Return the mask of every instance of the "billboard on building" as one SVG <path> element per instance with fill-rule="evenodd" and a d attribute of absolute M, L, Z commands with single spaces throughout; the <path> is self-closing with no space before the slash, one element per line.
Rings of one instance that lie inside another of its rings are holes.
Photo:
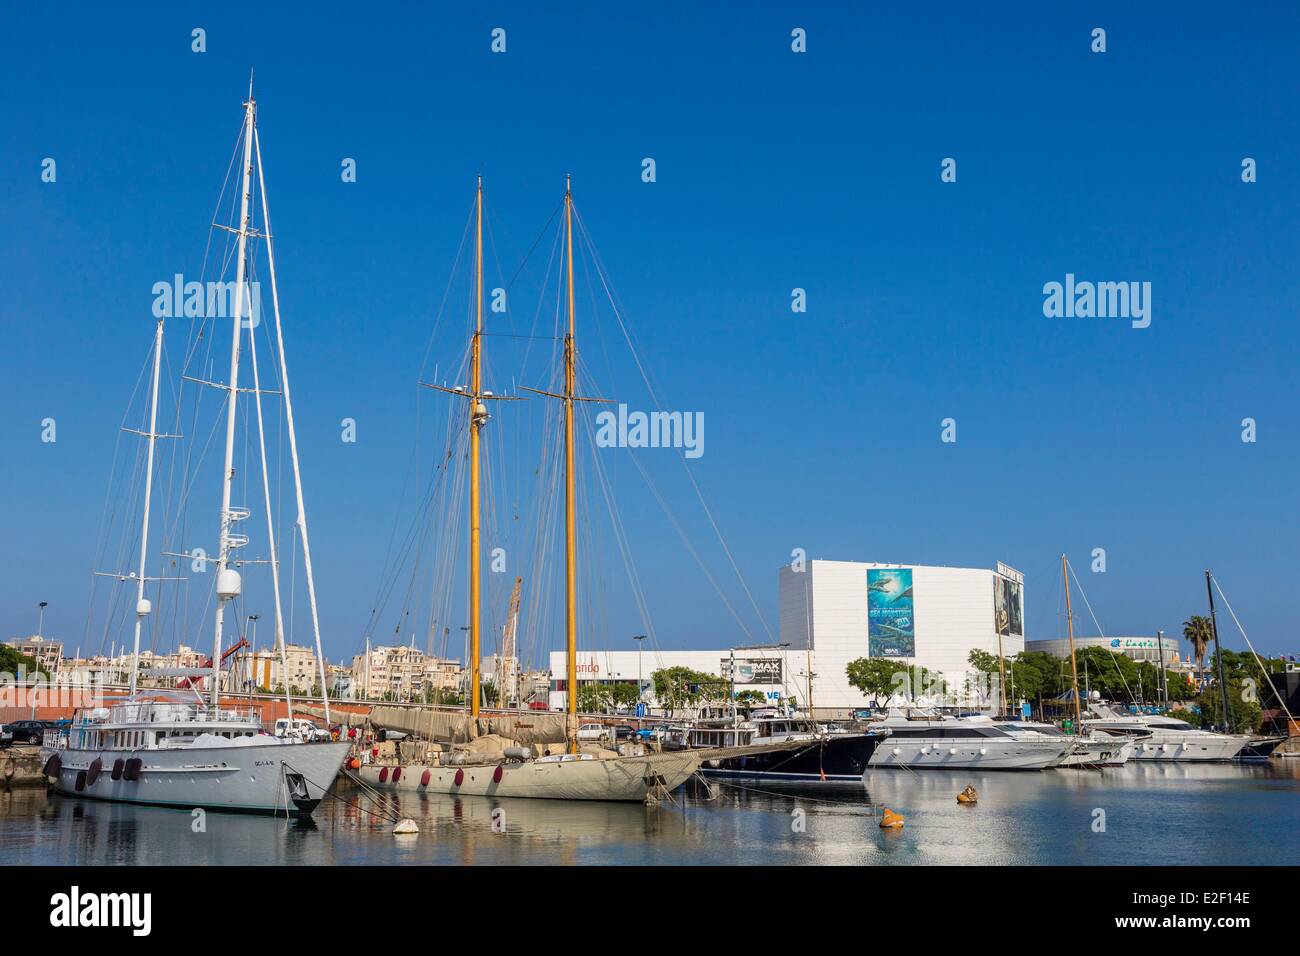
<path fill-rule="evenodd" d="M 911 657 L 915 655 L 915 629 L 913 591 L 913 573 L 911 568 L 895 569 L 868 568 L 867 574 L 868 622 L 869 656 L 873 658 L 884 657 Z"/>
<path fill-rule="evenodd" d="M 730 680 L 736 685 L 782 685 L 782 662 L 780 658 L 736 659 L 734 681 L 730 673 L 730 658 L 723 658 L 721 665 L 721 673 L 724 680 Z"/>
<path fill-rule="evenodd" d="M 994 578 L 995 631 L 1003 636 L 1024 636 L 1023 611 L 1023 583 L 998 574 Z"/>

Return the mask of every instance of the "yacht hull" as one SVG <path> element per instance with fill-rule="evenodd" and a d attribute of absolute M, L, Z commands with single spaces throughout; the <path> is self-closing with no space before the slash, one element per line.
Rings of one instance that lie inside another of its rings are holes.
<path fill-rule="evenodd" d="M 229 812 L 284 813 L 294 816 L 309 816 L 337 776 L 351 746 L 346 742 L 284 744 L 194 749 L 114 750 L 52 749 L 42 754 L 47 760 L 57 754 L 60 765 L 47 779 L 59 794 L 116 802 Z M 142 761 L 134 780 L 121 771 L 117 780 L 112 779 L 117 759 Z M 91 768 L 97 758 L 101 765 L 96 778 Z"/>
<path fill-rule="evenodd" d="M 708 777 L 817 782 L 860 782 L 877 748 L 886 736 L 879 734 L 847 734 L 829 736 L 808 742 L 808 746 L 794 751 L 780 750 L 720 759 L 709 759 L 706 750 L 700 773 Z"/>
<path fill-rule="evenodd" d="M 1180 732 L 1164 735 L 1157 733 L 1146 739 L 1134 741 L 1133 760 L 1190 762 L 1195 761 L 1225 761 L 1233 759 L 1249 742 L 1249 738 L 1245 736 Z"/>
<path fill-rule="evenodd" d="M 657 789 L 674 790 L 692 776 L 700 764 L 700 754 L 688 751 L 629 757 L 564 761 L 532 760 L 483 765 L 443 766 L 409 765 L 400 767 L 365 765 L 353 772 L 365 784 L 376 789 L 487 797 L 641 802 Z"/>
<path fill-rule="evenodd" d="M 870 760 L 870 768 L 894 768 L 950 770 L 956 769 L 1001 770 L 1039 770 L 1059 765 L 1069 745 L 1049 740 L 1038 741 L 1007 740 L 987 738 L 972 738 L 934 741 L 895 739 L 887 739 L 875 751 Z"/>
<path fill-rule="evenodd" d="M 1066 756 L 1058 766 L 1063 767 L 1082 767 L 1121 766 L 1131 758 L 1133 751 L 1131 742 L 1116 739 L 1112 740 L 1076 740 L 1074 751 Z"/>

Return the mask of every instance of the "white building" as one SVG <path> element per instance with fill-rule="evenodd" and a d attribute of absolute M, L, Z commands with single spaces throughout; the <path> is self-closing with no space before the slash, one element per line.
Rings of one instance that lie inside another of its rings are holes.
<path fill-rule="evenodd" d="M 878 657 L 940 673 L 959 704 L 978 704 L 978 696 L 964 697 L 968 680 L 978 680 L 967 658 L 974 649 L 1011 657 L 1025 649 L 1023 575 L 1002 563 L 993 570 L 819 560 L 808 560 L 798 570 L 787 565 L 779 572 L 780 649 L 736 650 L 736 691 L 757 690 L 772 702 L 793 699 L 803 708 L 810 697 L 818 717 L 836 717 L 873 703 L 848 683 L 847 666 L 853 659 Z M 720 699 L 727 697 L 730 650 L 646 651 L 640 656 L 636 650 L 578 652 L 578 683 L 636 684 L 640 672 L 644 699 L 655 706 L 651 676 L 656 669 L 680 666 L 716 676 L 722 685 Z M 550 709 L 561 710 L 566 706 L 567 666 L 564 652 L 551 652 Z"/>
<path fill-rule="evenodd" d="M 779 621 L 781 642 L 794 648 L 811 647 L 814 661 L 813 704 L 818 713 L 851 709 L 871 703 L 848 683 L 846 667 L 854 659 L 878 657 L 944 674 L 949 688 L 960 693 L 968 676 L 975 677 L 967 659 L 973 649 L 1013 656 L 1024 649 L 1024 610 L 1023 575 L 1000 563 L 996 570 L 818 560 L 808 560 L 797 566 L 783 566 L 779 576 Z"/>
<path fill-rule="evenodd" d="M 577 658 L 579 686 L 591 682 L 636 686 L 640 675 L 642 698 L 653 710 L 661 706 L 654 696 L 652 673 L 657 670 L 681 666 L 717 678 L 716 697 L 726 699 L 729 686 L 731 650 L 676 650 L 658 651 L 647 649 L 640 653 L 636 650 L 604 651 L 579 651 Z M 792 697 L 802 702 L 806 668 L 806 653 L 766 649 L 749 651 L 735 650 L 735 691 L 757 690 L 773 703 Z M 565 651 L 549 653 L 551 679 L 549 705 L 550 710 L 563 710 L 567 705 L 567 660 Z"/>

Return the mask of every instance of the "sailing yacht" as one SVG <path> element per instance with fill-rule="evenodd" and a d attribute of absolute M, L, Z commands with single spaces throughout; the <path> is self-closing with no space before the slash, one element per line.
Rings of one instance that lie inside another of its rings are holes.
<path fill-rule="evenodd" d="M 251 84 L 242 129 L 241 194 L 238 245 L 229 381 L 224 385 L 204 382 L 226 392 L 226 434 L 220 519 L 220 545 L 215 578 L 216 599 L 215 628 L 210 669 L 174 669 L 168 674 L 189 679 L 185 690 L 141 692 L 138 688 L 141 629 L 153 609 L 145 585 L 161 579 L 146 577 L 156 440 L 166 436 L 158 434 L 158 396 L 165 321 L 158 320 L 153 343 L 148 432 L 139 432 L 148 443 L 137 572 L 111 575 L 136 586 L 134 643 L 128 696 L 77 710 L 69 730 L 46 742 L 44 771 L 49 783 L 61 794 L 119 802 L 230 811 L 310 815 L 334 781 L 350 748 L 348 742 L 307 742 L 298 737 L 278 737 L 264 732 L 259 711 L 251 706 L 233 706 L 220 700 L 225 608 L 243 592 L 237 552 L 249 539 L 232 528 L 251 512 L 231 504 L 238 394 L 251 391 L 256 397 L 270 563 L 275 587 L 276 635 L 283 661 L 284 639 L 279 580 L 262 423 L 261 394 L 251 322 L 248 334 L 254 388 L 239 388 L 250 236 L 265 238 L 273 298 L 280 378 L 298 507 L 297 531 L 301 539 L 324 694 L 325 682 L 291 402 L 278 304 L 267 204 Z M 250 206 L 254 153 L 262 208 L 262 229 L 253 230 Z M 197 687 L 198 680 L 207 680 L 206 696 Z M 328 722 L 328 698 L 323 701 Z"/>
<path fill-rule="evenodd" d="M 416 764 L 366 764 L 353 768 L 362 781 L 373 787 L 465 795 L 590 800 L 645 801 L 667 793 L 684 783 L 699 767 L 700 756 L 693 752 L 623 754 L 583 753 L 579 750 L 576 682 L 577 666 L 577 524 L 575 471 L 575 403 L 595 400 L 576 395 L 577 357 L 573 269 L 573 206 L 571 186 L 567 178 L 564 199 L 567 288 L 567 329 L 564 339 L 564 391 L 558 394 L 531 388 L 527 391 L 563 402 L 564 420 L 566 647 L 570 680 L 565 719 L 564 753 L 549 753 L 545 747 L 507 746 L 499 752 L 429 750 Z M 483 388 L 483 187 L 479 176 L 475 196 L 475 316 L 470 348 L 470 384 L 468 388 L 431 387 L 467 402 L 469 497 L 469 647 L 470 669 L 468 726 L 471 737 L 478 733 L 481 701 L 481 571 L 480 434 L 489 421 L 486 402 L 511 400 Z"/>

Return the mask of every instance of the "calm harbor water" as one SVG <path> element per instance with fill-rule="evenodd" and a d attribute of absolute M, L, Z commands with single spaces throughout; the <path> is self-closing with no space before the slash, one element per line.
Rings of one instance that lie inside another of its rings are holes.
<path fill-rule="evenodd" d="M 42 787 L 0 793 L 0 865 L 299 864 L 795 864 L 1295 864 L 1300 858 L 1300 760 L 1252 764 L 1127 766 L 1099 771 L 1063 770 L 1028 773 L 870 771 L 865 787 L 759 792 L 723 786 L 711 801 L 702 793 L 676 793 L 676 805 L 650 810 L 634 805 L 471 799 L 406 794 L 383 797 L 386 811 L 416 818 L 422 831 L 415 837 L 393 837 L 390 822 L 361 809 L 376 810 L 374 799 L 349 786 L 321 805 L 310 824 L 252 816 L 207 814 L 205 832 L 195 832 L 190 812 L 109 804 L 47 795 Z M 906 814 L 906 828 L 883 832 L 872 815 L 873 802 Z M 978 806 L 958 806 L 954 795 L 969 783 L 980 792 Z M 1104 812 L 1105 832 L 1095 832 L 1100 811 Z"/>

